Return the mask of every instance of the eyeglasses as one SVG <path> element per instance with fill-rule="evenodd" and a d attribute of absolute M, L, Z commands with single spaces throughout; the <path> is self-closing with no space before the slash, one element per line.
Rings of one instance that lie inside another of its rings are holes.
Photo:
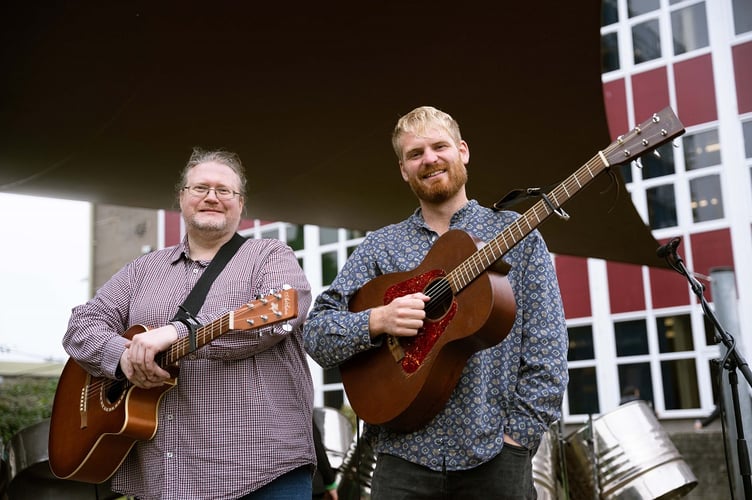
<path fill-rule="evenodd" d="M 221 200 L 229 200 L 240 194 L 240 193 L 225 187 L 216 187 L 216 188 L 203 185 L 195 185 L 193 186 L 185 186 L 180 190 L 187 190 L 192 195 L 196 197 L 203 197 L 207 196 L 209 192 L 213 190 L 217 198 Z"/>

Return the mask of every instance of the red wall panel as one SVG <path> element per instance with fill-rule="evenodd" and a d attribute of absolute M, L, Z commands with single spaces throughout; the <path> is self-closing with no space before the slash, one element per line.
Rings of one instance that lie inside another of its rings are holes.
<path fill-rule="evenodd" d="M 565 314 L 567 319 L 582 317 L 587 317 L 592 315 L 591 310 L 587 259 L 578 257 L 556 255 L 554 261 L 556 270 L 562 295 Z"/>
<path fill-rule="evenodd" d="M 689 286 L 687 280 L 676 271 L 653 268 L 649 268 L 649 274 L 653 308 L 661 308 L 686 305 L 690 305 L 690 295 Z M 662 245 L 669 239 L 658 242 Z M 678 254 L 682 255 L 680 249 Z"/>
<path fill-rule="evenodd" d="M 685 127 L 717 120 L 717 113 L 716 96 L 713 78 L 712 57 L 707 54 L 702 56 L 690 59 L 677 63 L 674 67 L 677 107 L 676 111 Z"/>
<path fill-rule="evenodd" d="M 734 264 L 730 233 L 728 229 L 717 230 L 694 234 L 690 236 L 693 261 L 693 268 L 689 270 L 709 277 L 711 269 L 718 267 L 729 267 L 733 268 Z M 706 287 L 705 297 L 708 301 L 712 301 L 711 288 L 707 283 L 700 280 Z"/>
<path fill-rule="evenodd" d="M 743 113 L 752 112 L 752 41 L 739 45 L 732 48 L 732 54 L 734 67 L 739 113 Z"/>
<path fill-rule="evenodd" d="M 646 306 L 643 284 L 642 270 L 641 266 L 612 262 L 606 262 L 611 312 L 618 313 L 644 310 Z"/>
<path fill-rule="evenodd" d="M 180 212 L 174 211 L 165 211 L 165 222 L 164 226 L 165 238 L 165 247 L 166 247 L 178 244 L 181 240 L 180 230 L 181 222 L 181 216 Z"/>
<path fill-rule="evenodd" d="M 661 110 L 670 104 L 669 97 L 666 67 L 662 67 L 632 76 L 633 96 L 635 111 L 635 123 L 641 123 L 651 117 L 653 113 Z"/>
<path fill-rule="evenodd" d="M 604 99 L 610 138 L 613 140 L 624 133 L 629 130 L 625 83 L 623 79 L 619 79 L 611 82 L 605 83 L 603 87 Z"/>

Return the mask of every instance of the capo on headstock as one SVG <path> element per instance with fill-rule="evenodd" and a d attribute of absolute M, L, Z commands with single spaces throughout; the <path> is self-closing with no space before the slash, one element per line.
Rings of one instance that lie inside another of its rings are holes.
<path fill-rule="evenodd" d="M 493 211 L 499 211 L 505 208 L 522 201 L 531 198 L 541 197 L 548 206 L 551 212 L 555 214 L 564 220 L 569 220 L 570 216 L 565 212 L 561 206 L 555 207 L 546 193 L 543 188 L 537 187 L 532 187 L 524 189 L 516 189 L 511 191 L 498 201 L 492 205 Z"/>

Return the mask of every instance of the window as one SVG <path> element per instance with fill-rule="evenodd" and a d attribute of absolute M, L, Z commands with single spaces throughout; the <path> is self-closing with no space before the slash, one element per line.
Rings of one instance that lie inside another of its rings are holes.
<path fill-rule="evenodd" d="M 646 13 L 656 11 L 659 7 L 659 0 L 628 0 L 627 2 L 629 17 L 635 17 Z"/>
<path fill-rule="evenodd" d="M 596 372 L 595 367 L 585 367 L 581 368 L 574 368 L 569 370 L 570 379 L 569 382 L 569 387 L 575 390 L 567 390 L 569 410 L 569 414 L 592 414 L 599 413 L 600 406 L 598 398 Z"/>
<path fill-rule="evenodd" d="M 654 152 L 645 155 L 641 157 L 639 162 L 642 166 L 642 177 L 646 179 L 675 174 L 673 143 L 668 143 L 658 147 Z"/>
<path fill-rule="evenodd" d="M 709 46 L 708 31 L 705 7 L 705 3 L 701 2 L 687 7 L 676 10 L 671 13 L 671 24 L 673 32 L 673 40 L 674 54 L 679 55 L 697 49 Z"/>
<path fill-rule="evenodd" d="M 732 0 L 735 31 L 736 35 L 751 31 L 752 31 L 752 3 L 748 0 Z"/>
<path fill-rule="evenodd" d="M 677 224 L 677 216 L 674 187 L 672 183 L 664 185 L 658 186 L 646 190 L 646 196 L 648 208 L 648 216 L 651 229 L 659 229 L 676 226 Z"/>
<path fill-rule="evenodd" d="M 573 327 L 568 328 L 569 345 L 568 350 L 568 361 L 585 360 L 594 359 L 594 353 L 592 326 L 588 325 L 587 326 Z"/>
<path fill-rule="evenodd" d="M 624 356 L 643 355 L 649 353 L 648 341 L 646 324 L 644 319 L 621 322 L 614 323 L 614 328 L 617 356 Z"/>
<path fill-rule="evenodd" d="M 637 64 L 659 58 L 661 57 L 661 53 L 659 24 L 657 19 L 653 19 L 633 26 L 632 31 L 633 52 L 634 56 L 633 59 L 635 64 Z"/>
<path fill-rule="evenodd" d="M 659 347 L 661 353 L 689 351 L 694 350 L 692 335 L 690 316 L 688 315 L 668 316 L 669 317 L 656 318 L 656 323 Z"/>
<path fill-rule="evenodd" d="M 620 66 L 619 61 L 618 36 L 616 32 L 604 34 L 601 39 L 601 59 L 602 69 L 601 68 L 602 73 L 618 70 Z"/>
<path fill-rule="evenodd" d="M 691 205 L 694 222 L 702 222 L 711 220 L 722 219 L 724 215 L 722 199 L 722 194 L 719 175 L 710 175 L 690 180 L 690 185 Z"/>
<path fill-rule="evenodd" d="M 664 397 L 664 406 L 666 410 L 700 408 L 699 391 L 697 380 L 696 360 L 692 358 L 685 359 L 665 360 L 660 363 L 661 368 Z"/>
<path fill-rule="evenodd" d="M 721 149 L 717 129 L 713 129 L 685 136 L 683 140 L 685 168 L 689 171 L 721 164 Z"/>

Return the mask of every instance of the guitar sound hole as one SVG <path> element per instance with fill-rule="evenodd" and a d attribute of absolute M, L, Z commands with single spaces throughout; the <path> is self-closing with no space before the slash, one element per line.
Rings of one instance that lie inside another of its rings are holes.
<path fill-rule="evenodd" d="M 111 381 L 108 385 L 105 395 L 106 399 L 108 403 L 113 404 L 118 401 L 124 390 L 124 381 Z"/>
<path fill-rule="evenodd" d="M 454 297 L 450 286 L 446 279 L 442 278 L 432 281 L 423 292 L 431 298 L 425 305 L 426 316 L 429 321 L 436 321 L 443 317 L 448 312 L 451 307 L 452 303 Z"/>

